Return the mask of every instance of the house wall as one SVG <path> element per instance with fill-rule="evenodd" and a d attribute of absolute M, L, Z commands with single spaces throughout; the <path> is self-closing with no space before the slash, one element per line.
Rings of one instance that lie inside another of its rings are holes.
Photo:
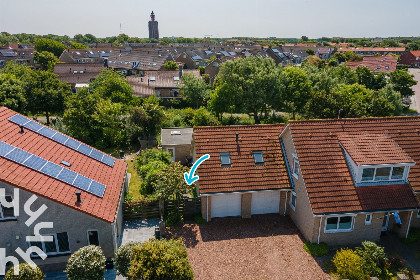
<path fill-rule="evenodd" d="M 313 237 L 315 218 L 313 215 L 308 196 L 301 173 L 300 172 L 297 180 L 292 176 L 294 182 L 296 195 L 296 207 L 294 211 L 290 206 L 290 199 L 291 195 L 288 192 L 287 210 L 287 214 L 289 215 L 306 239 L 313 240 Z M 283 141 L 289 165 L 293 170 L 293 153 L 296 153 L 293 142 L 292 135 L 288 128 L 282 136 Z"/>
<path fill-rule="evenodd" d="M 66 50 L 65 49 L 61 55 L 60 55 L 59 59 L 61 62 L 68 63 L 75 63 L 75 61 L 74 60 Z"/>
<path fill-rule="evenodd" d="M 416 57 L 410 52 L 406 52 L 402 54 L 400 58 L 400 63 L 406 65 L 416 66 L 419 67 L 420 65 L 420 60 L 416 60 Z"/>
<path fill-rule="evenodd" d="M 6 248 L 6 255 L 18 257 L 14 250 L 19 247 L 24 251 L 28 250 L 28 245 L 26 241 L 26 236 L 33 236 L 35 224 L 41 222 L 53 222 L 53 229 L 42 229 L 40 234 L 67 232 L 69 240 L 70 250 L 73 253 L 82 247 L 88 245 L 87 230 L 98 230 L 99 234 L 99 242 L 106 258 L 112 258 L 114 255 L 114 242 L 112 224 L 101 220 L 48 199 L 38 196 L 37 200 L 31 205 L 31 210 L 35 211 L 44 204 L 49 208 L 28 228 L 25 224 L 29 217 L 24 210 L 24 203 L 34 194 L 20 189 L 19 195 L 20 203 L 20 214 L 16 221 L 4 221 L 0 222 L 0 230 L 1 234 L 0 243 L 0 248 Z M 65 255 L 61 256 L 48 256 L 45 260 L 39 259 L 34 259 L 35 263 L 40 266 L 43 271 L 57 270 L 65 268 L 68 259 L 70 255 Z M 14 187 L 0 181 L 0 188 L 6 188 L 6 195 L 13 195 Z M 75 194 L 74 198 L 76 202 Z"/>
<path fill-rule="evenodd" d="M 195 61 L 188 55 L 185 53 L 181 53 L 175 61 L 184 63 L 184 69 L 197 69 Z"/>
<path fill-rule="evenodd" d="M 251 218 L 251 211 L 252 193 L 245 193 L 241 195 L 241 217 L 244 218 Z"/>
<path fill-rule="evenodd" d="M 205 67 L 205 74 L 209 75 L 211 83 L 213 83 L 214 79 L 218 74 L 220 70 L 220 63 L 222 63 L 218 60 L 212 62 Z M 214 66 L 214 63 L 218 63 L 218 66 Z"/>
<path fill-rule="evenodd" d="M 186 159 L 186 155 L 189 158 L 193 157 L 192 156 L 192 145 L 185 144 L 187 145 L 162 145 L 162 148 L 166 150 L 166 148 L 175 148 L 175 161 L 185 163 Z"/>

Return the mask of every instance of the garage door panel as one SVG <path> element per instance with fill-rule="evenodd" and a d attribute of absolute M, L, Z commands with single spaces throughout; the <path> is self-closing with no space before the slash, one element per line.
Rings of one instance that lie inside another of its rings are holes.
<path fill-rule="evenodd" d="M 252 193 L 251 210 L 251 214 L 253 215 L 258 214 L 279 213 L 280 195 L 280 191 L 264 191 L 260 192 L 256 192 Z"/>
<path fill-rule="evenodd" d="M 241 195 L 239 194 L 225 194 L 227 195 L 222 195 L 212 196 L 211 199 L 211 216 L 212 218 L 221 217 L 236 216 L 240 216 L 241 214 Z"/>

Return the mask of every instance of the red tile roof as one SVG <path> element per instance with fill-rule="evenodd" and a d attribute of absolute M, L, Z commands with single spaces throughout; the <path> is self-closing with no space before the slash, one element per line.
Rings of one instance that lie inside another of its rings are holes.
<path fill-rule="evenodd" d="M 387 73 L 395 71 L 397 66 L 398 58 L 390 55 L 386 55 L 388 56 L 367 56 L 363 57 L 363 61 L 352 61 L 346 62 L 346 65 L 353 69 L 357 68 L 358 67 L 366 67 L 375 72 L 383 72 Z"/>
<path fill-rule="evenodd" d="M 420 50 L 416 50 L 418 51 L 410 51 L 410 53 L 416 57 L 420 57 Z"/>
<path fill-rule="evenodd" d="M 5 107 L 0 107 L 0 140 L 14 146 L 36 155 L 59 165 L 62 160 L 70 162 L 72 167 L 65 167 L 107 186 L 103 198 L 82 191 L 82 201 L 84 202 L 77 206 L 75 191 L 79 189 L 48 176 L 11 161 L 0 156 L 0 180 L 11 185 L 51 200 L 108 222 L 114 222 L 122 193 L 123 184 L 126 172 L 127 164 L 122 161 L 117 159 L 113 167 L 111 167 L 43 136 L 27 129 L 24 134 L 19 133 L 19 126 L 7 120 L 17 113 Z"/>
<path fill-rule="evenodd" d="M 289 182 L 280 144 L 279 135 L 284 127 L 283 123 L 273 125 L 222 126 L 216 127 L 198 127 L 194 128 L 194 138 L 197 158 L 205 154 L 209 154 L 210 158 L 200 165 L 197 172 L 200 178 L 199 183 L 200 194 L 207 193 L 258 190 L 289 188 Z M 231 167 L 221 167 L 220 152 L 229 152 L 231 159 Z M 252 151 L 262 151 L 265 164 L 260 166 L 255 165 Z M 236 132 L 239 136 L 238 144 L 236 141 Z"/>
<path fill-rule="evenodd" d="M 338 136 L 339 143 L 343 146 L 354 162 L 358 165 L 392 164 L 397 163 L 414 163 L 413 159 L 390 137 L 384 134 L 369 134 L 359 133 L 355 134 L 339 133 Z"/>
<path fill-rule="evenodd" d="M 345 47 L 337 49 L 337 52 L 343 52 L 347 51 L 358 52 L 403 52 L 405 51 L 405 47 Z"/>
<path fill-rule="evenodd" d="M 359 190 L 354 183 L 337 136 L 341 133 L 357 133 L 386 134 L 394 141 L 416 162 L 420 162 L 420 117 L 394 117 L 388 118 L 346 119 L 297 121 L 290 121 L 289 124 L 309 199 L 314 214 L 348 212 L 354 212 L 373 209 L 366 209 L 367 205 L 375 204 L 363 204 L 358 195 Z M 420 192 L 420 165 L 415 165 L 410 168 L 409 180 L 411 188 L 415 191 Z M 398 196 L 392 196 L 402 208 L 411 207 L 416 208 L 417 204 L 412 203 L 413 194 L 409 195 L 405 192 L 406 196 L 402 197 Z M 375 192 L 376 198 L 380 201 L 387 201 L 389 193 L 385 191 Z"/>

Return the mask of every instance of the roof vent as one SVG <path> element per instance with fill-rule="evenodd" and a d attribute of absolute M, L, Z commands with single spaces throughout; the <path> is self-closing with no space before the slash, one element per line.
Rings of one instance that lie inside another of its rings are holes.
<path fill-rule="evenodd" d="M 20 133 L 23 133 L 21 134 L 25 133 L 24 128 L 24 126 L 22 125 L 20 125 Z"/>
<path fill-rule="evenodd" d="M 77 191 L 75 192 L 77 199 L 76 203 L 82 203 L 83 201 L 81 199 L 81 191 Z"/>
<path fill-rule="evenodd" d="M 72 164 L 68 162 L 63 160 L 62 162 L 61 160 L 61 164 L 66 165 L 64 166 L 70 167 L 71 165 Z"/>

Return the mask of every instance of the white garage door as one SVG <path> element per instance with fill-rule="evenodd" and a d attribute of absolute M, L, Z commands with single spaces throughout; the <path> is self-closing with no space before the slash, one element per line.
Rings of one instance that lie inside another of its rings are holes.
<path fill-rule="evenodd" d="M 258 214 L 279 213 L 280 195 L 280 191 L 263 191 L 259 192 L 256 192 L 252 193 L 251 210 L 251 215 Z"/>
<path fill-rule="evenodd" d="M 226 194 L 224 195 L 220 195 L 212 196 L 211 199 L 211 217 L 213 218 L 217 217 L 240 216 L 241 214 L 241 195 L 239 194 Z"/>

